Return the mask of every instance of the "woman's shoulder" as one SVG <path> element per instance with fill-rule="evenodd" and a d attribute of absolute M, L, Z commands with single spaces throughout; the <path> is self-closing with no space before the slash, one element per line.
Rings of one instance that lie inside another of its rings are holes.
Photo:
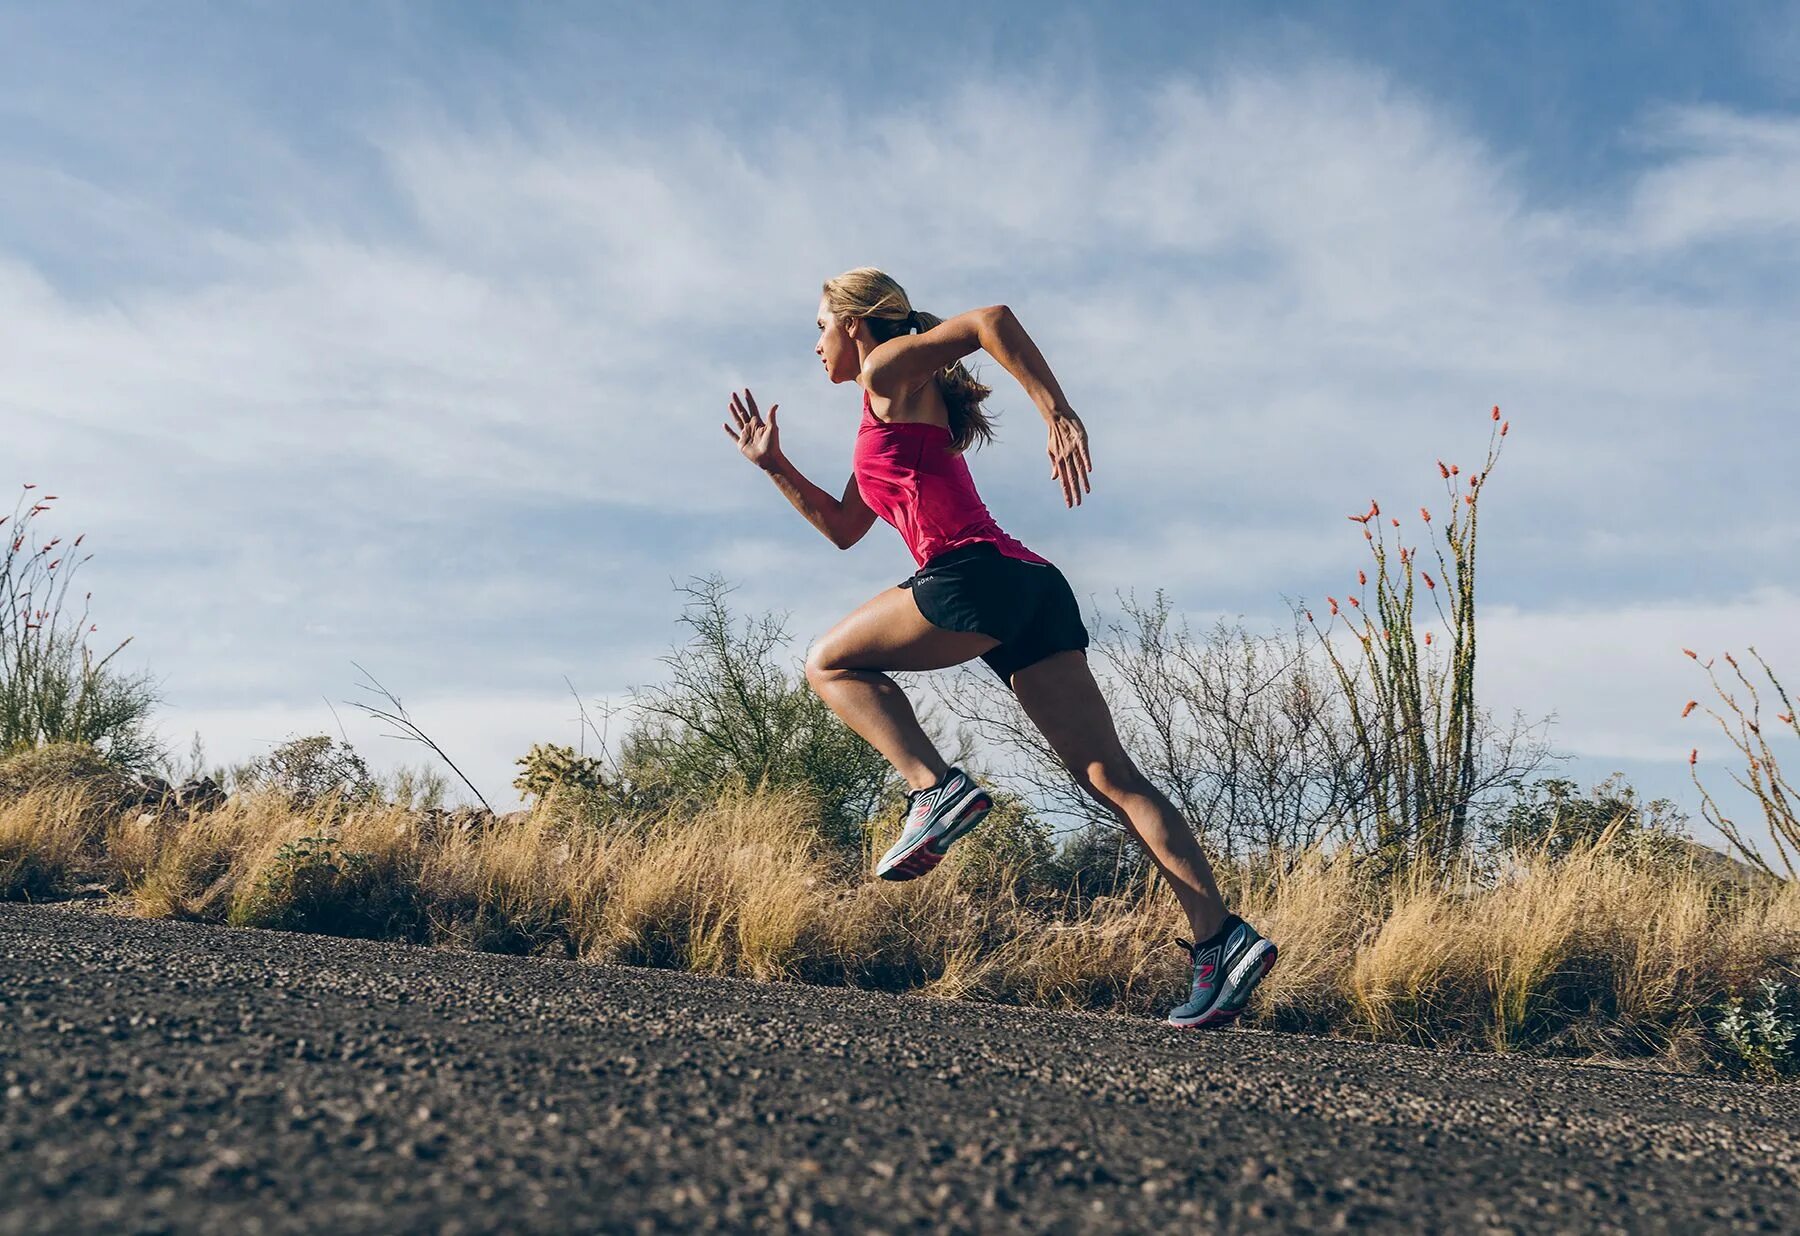
<path fill-rule="evenodd" d="M 863 403 L 864 413 L 864 423 L 870 423 L 893 428 L 913 428 L 934 429 L 949 433 L 951 432 L 947 424 L 941 424 L 931 420 L 909 419 L 894 419 L 882 416 L 874 411 L 870 392 L 864 387 Z M 890 399 L 886 401 L 890 413 L 897 401 Z"/>

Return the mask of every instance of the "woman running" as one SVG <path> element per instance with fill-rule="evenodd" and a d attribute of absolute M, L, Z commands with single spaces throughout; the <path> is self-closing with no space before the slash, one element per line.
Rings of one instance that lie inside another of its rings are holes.
<path fill-rule="evenodd" d="M 903 832 L 875 868 L 884 880 L 908 880 L 927 873 L 991 808 L 990 796 L 959 768 L 948 766 L 922 729 L 908 700 L 886 670 L 921 671 L 952 667 L 979 655 L 1010 689 L 1083 790 L 1112 812 L 1148 851 L 1174 890 L 1194 934 L 1189 998 L 1167 1017 L 1178 1027 L 1221 1026 L 1234 1019 L 1277 958 L 1277 948 L 1226 907 L 1194 833 L 1167 797 L 1146 779 L 1123 748 L 1084 653 L 1089 641 L 1072 589 L 1059 569 L 1001 530 L 977 494 L 962 452 L 995 434 L 981 403 L 991 393 L 960 362 L 974 350 L 983 349 L 1016 377 L 1046 419 L 1051 472 L 1071 509 L 1091 490 L 1088 436 L 1038 349 L 1006 305 L 975 309 L 947 320 L 914 310 L 900 285 L 880 269 L 860 266 L 823 283 L 815 350 L 833 384 L 854 381 L 864 389 L 851 478 L 836 499 L 805 478 L 780 451 L 775 404 L 763 418 L 750 391 L 733 392 L 726 432 L 805 517 L 841 550 L 859 542 L 879 515 L 899 531 L 920 569 L 859 607 L 812 646 L 804 668 L 810 685 L 841 719 L 885 756 L 910 786 Z"/>

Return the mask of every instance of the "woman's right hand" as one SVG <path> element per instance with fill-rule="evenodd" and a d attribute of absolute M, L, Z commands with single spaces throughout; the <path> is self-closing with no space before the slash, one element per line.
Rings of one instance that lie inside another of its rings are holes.
<path fill-rule="evenodd" d="M 782 461 L 775 415 L 779 405 L 771 406 L 765 423 L 750 392 L 746 387 L 741 401 L 738 392 L 733 392 L 729 407 L 731 415 L 736 424 L 735 431 L 730 424 L 721 424 L 726 433 L 735 440 L 744 456 L 767 472 Z"/>

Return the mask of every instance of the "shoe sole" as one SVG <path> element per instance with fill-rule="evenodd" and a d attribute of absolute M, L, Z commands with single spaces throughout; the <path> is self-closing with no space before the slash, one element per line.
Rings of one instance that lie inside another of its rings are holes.
<path fill-rule="evenodd" d="M 971 830 L 992 809 L 992 800 L 986 791 L 976 788 L 960 803 L 951 826 L 935 837 L 929 834 L 921 838 L 910 851 L 901 856 L 885 869 L 877 872 L 880 878 L 891 881 L 905 881 L 924 875 L 941 862 L 950 844 Z"/>
<path fill-rule="evenodd" d="M 1189 1020 L 1166 1019 L 1166 1024 L 1177 1028 L 1190 1029 L 1223 1027 L 1234 1021 L 1241 1012 L 1253 990 L 1274 967 L 1280 952 L 1273 942 L 1262 940 L 1257 943 L 1265 947 L 1258 949 L 1255 945 L 1226 978 L 1232 986 L 1231 994 L 1199 1017 Z"/>

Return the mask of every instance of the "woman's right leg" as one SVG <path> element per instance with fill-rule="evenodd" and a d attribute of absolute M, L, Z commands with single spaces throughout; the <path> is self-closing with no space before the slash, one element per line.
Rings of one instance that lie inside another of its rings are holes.
<path fill-rule="evenodd" d="M 1214 936 L 1228 913 L 1209 864 L 1191 828 L 1166 796 L 1141 773 L 1119 742 L 1109 709 L 1081 650 L 1059 652 L 1014 672 L 1011 684 L 1023 708 L 1082 787 L 1117 816 L 1143 845 L 1168 879 L 1198 941 Z"/>
<path fill-rule="evenodd" d="M 881 592 L 840 621 L 811 647 L 804 667 L 807 679 L 817 694 L 851 728 L 884 755 L 913 790 L 928 789 L 941 779 L 948 767 L 923 730 L 905 693 L 883 670 L 920 671 L 952 667 L 988 651 L 1000 641 L 981 633 L 943 630 L 924 619 L 912 591 L 894 586 Z"/>

